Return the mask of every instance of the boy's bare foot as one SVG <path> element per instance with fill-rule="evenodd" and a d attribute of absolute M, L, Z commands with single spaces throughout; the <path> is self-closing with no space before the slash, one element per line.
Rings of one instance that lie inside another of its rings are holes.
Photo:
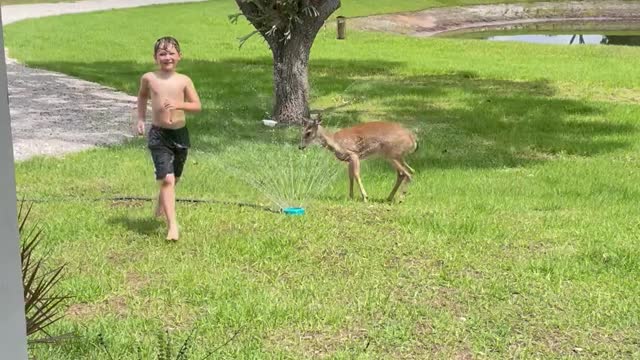
<path fill-rule="evenodd" d="M 171 241 L 176 241 L 179 239 L 179 235 L 178 228 L 176 227 L 170 227 L 167 234 L 166 240 Z"/>

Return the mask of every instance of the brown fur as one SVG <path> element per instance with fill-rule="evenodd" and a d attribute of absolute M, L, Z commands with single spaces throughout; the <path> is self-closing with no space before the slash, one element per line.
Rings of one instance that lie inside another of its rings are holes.
<path fill-rule="evenodd" d="M 360 178 L 360 161 L 373 156 L 379 156 L 387 160 L 397 172 L 397 180 L 388 198 L 389 202 L 393 200 L 395 194 L 400 186 L 408 184 L 414 171 L 404 160 L 405 156 L 414 152 L 417 148 L 417 140 L 414 134 L 397 123 L 387 122 L 372 122 L 364 123 L 332 133 L 323 128 L 320 120 L 312 120 L 306 122 L 302 132 L 302 138 L 299 148 L 303 149 L 313 142 L 317 142 L 334 153 L 339 160 L 348 162 L 350 183 L 349 192 L 351 198 L 353 198 L 353 184 L 354 180 L 358 183 L 359 189 L 364 201 L 367 201 L 367 195 Z"/>

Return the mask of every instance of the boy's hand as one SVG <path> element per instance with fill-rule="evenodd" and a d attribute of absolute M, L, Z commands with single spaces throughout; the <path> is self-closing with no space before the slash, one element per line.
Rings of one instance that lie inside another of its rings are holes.
<path fill-rule="evenodd" d="M 177 107 L 176 103 L 172 100 L 167 98 L 167 99 L 164 100 L 163 105 L 164 109 L 168 111 L 175 110 L 177 109 Z"/>
<path fill-rule="evenodd" d="M 137 129 L 138 135 L 142 135 L 144 134 L 145 126 L 144 121 L 140 120 L 138 120 L 137 125 Z"/>

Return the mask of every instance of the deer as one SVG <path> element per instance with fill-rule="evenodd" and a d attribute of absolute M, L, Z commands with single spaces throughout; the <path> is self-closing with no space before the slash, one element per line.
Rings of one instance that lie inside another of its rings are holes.
<path fill-rule="evenodd" d="M 416 151 L 418 144 L 415 134 L 397 123 L 380 121 L 367 122 L 339 130 L 334 133 L 330 132 L 321 125 L 322 121 L 321 114 L 314 119 L 304 119 L 299 149 L 303 150 L 312 144 L 316 143 L 332 152 L 338 160 L 348 163 L 349 183 L 349 198 L 354 199 L 353 184 L 357 182 L 362 200 L 367 203 L 368 196 L 363 186 L 360 176 L 360 161 L 371 157 L 378 156 L 386 159 L 397 172 L 396 182 L 386 201 L 392 202 L 400 186 L 404 184 L 402 193 L 406 193 L 406 186 L 410 183 L 415 172 L 405 161 L 404 157 Z"/>

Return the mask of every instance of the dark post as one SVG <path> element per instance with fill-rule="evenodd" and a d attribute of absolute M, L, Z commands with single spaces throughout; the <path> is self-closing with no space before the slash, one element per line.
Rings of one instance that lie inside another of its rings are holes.
<path fill-rule="evenodd" d="M 338 16 L 337 19 L 337 39 L 345 39 L 346 35 L 346 18 L 342 16 Z"/>

